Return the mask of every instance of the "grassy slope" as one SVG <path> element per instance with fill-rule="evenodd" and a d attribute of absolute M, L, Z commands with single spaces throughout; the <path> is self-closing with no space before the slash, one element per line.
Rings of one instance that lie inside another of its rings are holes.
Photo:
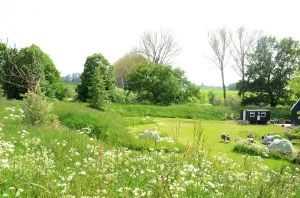
<path fill-rule="evenodd" d="M 170 118 L 159 118 L 165 124 L 159 128 L 160 131 L 166 134 L 170 137 L 173 137 L 172 128 L 174 132 L 178 122 L 181 122 L 180 133 L 178 134 L 179 142 L 185 144 L 192 138 L 194 124 L 193 126 L 194 119 L 181 119 L 187 117 L 193 117 L 190 115 L 203 115 L 202 119 L 207 119 L 202 121 L 204 129 L 204 133 L 208 138 L 207 143 L 213 145 L 213 152 L 225 151 L 230 157 L 235 158 L 240 162 L 242 162 L 242 156 L 231 152 L 233 145 L 232 143 L 228 144 L 220 143 L 220 136 L 222 132 L 229 133 L 234 140 L 237 137 L 246 137 L 247 132 L 257 133 L 258 136 L 268 133 L 282 133 L 282 128 L 271 125 L 267 126 L 254 126 L 250 125 L 246 126 L 237 126 L 234 122 L 230 121 L 208 120 L 211 119 L 218 119 L 228 107 L 208 107 L 180 106 L 162 107 L 147 105 L 124 105 L 112 104 L 106 114 L 87 107 L 87 104 L 83 103 L 55 102 L 53 113 L 59 116 L 62 122 L 69 127 L 79 129 L 88 125 L 100 126 L 100 133 L 110 131 L 124 132 L 126 126 L 131 126 L 135 125 L 139 132 L 146 128 L 153 128 L 154 126 L 153 121 L 142 121 L 142 116 L 149 115 L 152 117 L 172 117 Z M 2 109 L 6 106 L 20 106 L 20 101 L 8 101 L 10 102 L 0 103 L 0 108 Z M 55 138 L 56 134 L 51 134 L 51 129 L 47 129 L 29 128 L 29 130 L 44 131 L 49 131 L 49 134 L 46 135 L 45 140 L 48 136 Z M 282 163 L 274 160 L 265 160 L 268 165 Z M 12 126 L 11 131 L 20 130 L 20 126 Z M 0 116 L 3 117 L 3 110 L 0 110 Z M 124 140 L 123 145 L 131 141 Z M 37 133 L 38 134 L 43 135 L 42 131 Z M 130 117 L 135 115 L 137 118 Z M 133 145 L 126 144 L 130 147 Z M 119 115 L 120 112 L 122 116 Z"/>

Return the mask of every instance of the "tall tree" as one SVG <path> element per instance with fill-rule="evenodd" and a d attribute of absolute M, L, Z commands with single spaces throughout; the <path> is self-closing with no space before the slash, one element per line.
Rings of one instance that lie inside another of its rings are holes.
<path fill-rule="evenodd" d="M 108 94 L 106 90 L 105 89 L 105 84 L 104 80 L 100 67 L 96 67 L 94 72 L 91 78 L 91 87 L 89 87 L 90 105 L 93 108 L 100 110 L 105 110 L 106 105 L 108 101 Z"/>
<path fill-rule="evenodd" d="M 235 34 L 234 35 L 231 31 L 230 34 L 230 41 L 231 39 L 230 45 L 230 49 L 231 55 L 235 63 L 235 64 L 232 65 L 232 67 L 235 71 L 241 78 L 242 82 L 246 81 L 245 80 L 245 78 L 247 59 L 247 54 L 251 53 L 254 49 L 256 43 L 260 36 L 261 32 L 257 31 L 253 31 L 251 32 L 246 30 L 245 27 L 241 27 L 237 29 Z M 244 97 L 244 93 L 242 93 L 242 98 Z"/>
<path fill-rule="evenodd" d="M 46 96 L 51 97 L 57 97 L 58 99 L 62 99 L 66 93 L 66 91 L 62 83 L 59 73 L 56 68 L 49 56 L 42 51 L 39 47 L 35 45 L 31 45 L 30 47 L 26 47 L 19 50 L 18 49 L 9 47 L 5 43 L 0 43 L 0 58 L 0 62 L 1 72 L 0 79 L 4 90 L 8 98 L 20 98 L 20 94 L 23 94 L 29 91 L 36 93 L 39 87 L 41 87 L 42 91 L 46 92 Z"/>
<path fill-rule="evenodd" d="M 161 29 L 160 33 L 148 31 L 144 32 L 140 37 L 140 40 L 137 47 L 133 49 L 133 52 L 141 55 L 146 58 L 149 62 L 160 64 L 170 64 L 173 58 L 177 56 L 180 53 L 181 49 L 176 41 L 170 31 L 168 31 Z"/>
<path fill-rule="evenodd" d="M 288 83 L 288 85 L 292 92 L 297 98 L 297 99 L 300 98 L 300 71 L 298 68 L 294 73 L 292 78 Z"/>
<path fill-rule="evenodd" d="M 84 70 L 81 76 L 81 84 L 79 84 L 76 88 L 77 95 L 77 99 L 82 101 L 86 101 L 90 99 L 89 94 L 89 88 L 87 88 L 92 86 L 92 84 L 91 79 L 94 73 L 96 67 L 99 67 L 103 77 L 105 85 L 105 89 L 108 93 L 109 95 L 108 96 L 111 101 L 114 101 L 115 95 L 115 78 L 113 66 L 112 67 L 102 54 L 93 54 L 92 56 L 88 56 L 84 65 Z"/>
<path fill-rule="evenodd" d="M 259 39 L 254 52 L 249 55 L 249 63 L 245 77 L 245 82 L 240 81 L 237 85 L 237 87 L 240 93 L 249 93 L 249 95 L 244 98 L 243 104 L 262 104 L 260 103 L 269 104 L 273 107 L 277 106 L 279 104 L 285 104 L 289 100 L 290 92 L 287 88 L 288 82 L 291 78 L 295 69 L 299 68 L 300 58 L 300 47 L 299 42 L 290 38 L 286 38 L 279 41 L 274 37 L 268 36 L 270 37 L 263 37 Z"/>
<path fill-rule="evenodd" d="M 174 69 L 170 66 L 166 65 L 150 63 L 144 63 L 136 66 L 134 68 L 128 75 L 127 79 L 127 83 L 125 87 L 126 90 L 136 92 L 137 94 L 137 99 L 140 101 L 147 101 L 155 104 L 168 105 L 172 103 L 182 103 L 187 102 L 189 97 L 199 97 L 200 88 L 189 82 L 185 76 L 183 71 L 179 69 Z"/>
<path fill-rule="evenodd" d="M 224 27 L 208 33 L 209 40 L 209 44 L 213 52 L 213 56 L 211 57 L 206 57 L 213 62 L 216 67 L 220 70 L 221 74 L 222 83 L 223 91 L 223 98 L 226 99 L 226 92 L 224 71 L 225 68 L 229 59 L 229 53 L 228 47 L 229 49 L 230 38 L 227 29 Z"/>
<path fill-rule="evenodd" d="M 122 88 L 124 88 L 126 82 L 125 80 L 128 74 L 133 68 L 135 65 L 147 62 L 147 60 L 142 56 L 137 54 L 131 53 L 127 53 L 121 58 L 117 60 L 114 64 L 114 68 L 116 77 L 116 81 L 117 87 Z"/>

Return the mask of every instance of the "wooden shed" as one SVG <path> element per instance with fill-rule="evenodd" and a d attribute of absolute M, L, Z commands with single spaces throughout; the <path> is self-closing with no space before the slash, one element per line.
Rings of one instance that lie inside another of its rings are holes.
<path fill-rule="evenodd" d="M 300 125 L 300 119 L 298 118 L 300 115 L 297 114 L 298 111 L 300 111 L 300 98 L 293 106 L 290 111 L 291 111 L 291 124 Z"/>
<path fill-rule="evenodd" d="M 266 124 L 270 119 L 270 110 L 258 109 L 251 109 L 253 110 L 247 109 L 249 110 L 241 110 L 240 115 L 240 120 L 249 121 L 250 123 L 261 124 Z"/>

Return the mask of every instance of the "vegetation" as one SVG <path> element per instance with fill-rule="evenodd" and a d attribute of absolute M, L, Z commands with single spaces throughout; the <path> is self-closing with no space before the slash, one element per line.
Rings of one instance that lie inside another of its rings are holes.
<path fill-rule="evenodd" d="M 147 63 L 138 65 L 128 74 L 127 83 L 125 89 L 131 92 L 137 92 L 137 101 L 147 101 L 154 104 L 168 105 L 172 103 L 186 103 L 190 97 L 198 97 L 200 90 L 197 86 L 189 82 L 185 76 L 183 71 L 178 68 L 174 69 L 170 66 L 163 65 L 159 64 Z"/>
<path fill-rule="evenodd" d="M 274 151 L 270 151 L 267 149 L 263 147 L 254 144 L 248 143 L 244 143 L 240 142 L 236 144 L 235 143 L 233 150 L 234 152 L 246 154 L 254 156 L 259 156 L 263 158 L 283 159 L 292 163 L 296 163 L 299 161 L 298 157 L 294 156 L 283 155 L 278 152 Z"/>
<path fill-rule="evenodd" d="M 248 134 L 252 133 L 258 145 L 263 135 L 270 134 L 284 135 L 283 128 L 273 124 L 261 125 L 251 125 L 246 121 L 236 122 L 243 108 L 263 108 L 271 110 L 271 119 L 290 119 L 290 107 L 275 107 L 279 105 L 290 105 L 291 93 L 298 94 L 297 88 L 300 50 L 298 42 L 289 38 L 278 41 L 275 37 L 261 37 L 256 44 L 256 34 L 247 34 L 244 28 L 239 28 L 236 37 L 224 27 L 209 33 L 209 42 L 214 54 L 210 59 L 220 69 L 222 81 L 222 91 L 209 88 L 201 88 L 188 80 L 183 70 L 172 67 L 169 63 L 181 50 L 170 33 L 162 30 L 160 34 L 148 31 L 142 35 L 138 47 L 134 48 L 134 54 L 127 54 L 116 62 L 113 68 L 101 53 L 86 57 L 83 74 L 76 73 L 63 77 L 64 82 L 69 83 L 66 90 L 51 59 L 37 46 L 33 45 L 19 50 L 0 43 L 0 71 L 3 89 L 8 98 L 19 98 L 22 93 L 23 101 L 10 101 L 0 98 L 0 197 L 6 197 L 218 197 L 299 197 L 300 174 L 298 165 L 300 161 L 299 156 L 291 158 L 267 151 L 265 147 L 242 143 Z M 234 59 L 236 71 L 241 75 L 241 81 L 229 85 L 226 93 L 224 69 L 228 61 L 229 55 Z M 299 127 L 285 134 L 299 148 Z M 143 139 L 142 133 L 150 130 L 155 132 L 155 140 Z M 66 102 L 53 100 L 50 104 L 49 99 L 76 99 L 82 102 Z M 224 133 L 232 138 L 225 142 L 220 136 Z M 258 106 L 241 106 L 241 98 L 243 105 L 253 104 Z M 116 79 L 118 86 L 125 89 L 115 89 Z M 237 97 L 237 87 L 242 98 Z"/>
<path fill-rule="evenodd" d="M 224 70 L 226 66 L 228 61 L 227 59 L 229 52 L 228 54 L 229 49 L 230 39 L 228 31 L 225 27 L 212 31 L 208 33 L 209 40 L 209 44 L 213 52 L 213 54 L 211 58 L 209 58 L 218 69 L 220 70 L 222 83 L 223 93 L 223 99 L 226 99 L 226 95 L 225 78 Z"/>
<path fill-rule="evenodd" d="M 142 56 L 137 54 L 129 53 L 128 53 L 123 56 L 123 57 L 119 59 L 114 63 L 114 67 L 116 82 L 116 86 L 119 88 L 124 88 L 126 84 L 126 79 L 128 75 L 128 73 L 135 67 L 133 66 L 140 64 L 145 63 L 148 61 Z"/>
<path fill-rule="evenodd" d="M 150 62 L 156 64 L 160 64 L 167 65 L 171 64 L 173 58 L 177 56 L 180 53 L 181 49 L 176 41 L 170 31 L 168 31 L 161 29 L 160 33 L 155 32 L 147 31 L 143 33 L 140 37 L 140 39 L 137 46 L 133 49 L 134 53 L 138 54 L 142 56 Z"/>
<path fill-rule="evenodd" d="M 69 74 L 67 75 L 62 77 L 62 79 L 64 83 L 79 83 L 80 81 L 80 79 L 81 73 L 71 73 L 73 74 Z"/>
<path fill-rule="evenodd" d="M 286 38 L 279 41 L 274 37 L 262 37 L 258 42 L 255 51 L 249 55 L 249 63 L 245 77 L 246 78 L 245 82 L 240 81 L 237 86 L 241 94 L 242 93 L 250 93 L 242 100 L 243 104 L 270 104 L 272 108 L 280 104 L 289 104 L 290 92 L 287 88 L 288 81 L 290 80 L 293 73 L 296 68 L 299 68 L 299 61 L 300 51 L 299 42 L 290 38 Z"/>
<path fill-rule="evenodd" d="M 126 117 L 143 117 L 147 116 L 154 117 L 177 118 L 185 118 L 189 119 L 194 118 L 204 120 L 219 120 L 226 115 L 229 117 L 232 113 L 235 118 L 239 118 L 240 114 L 240 110 L 245 109 L 242 107 L 216 106 L 200 105 L 185 105 L 163 106 L 148 105 L 134 104 L 112 104 L 110 108 L 114 109 L 117 112 Z M 265 108 L 271 110 L 271 119 L 276 119 L 280 118 L 289 119 L 290 117 L 290 112 L 289 108 Z"/>
<path fill-rule="evenodd" d="M 47 97 L 61 99 L 65 97 L 66 93 L 66 89 L 63 85 L 59 73 L 56 68 L 49 56 L 42 51 L 39 47 L 35 45 L 31 45 L 30 47 L 26 47 L 19 50 L 15 48 L 10 48 L 5 44 L 0 42 L 0 77 L 3 90 L 6 96 L 10 99 L 15 98 L 20 99 L 21 95 L 29 91 L 36 93 L 39 88 L 44 92 Z"/>
<path fill-rule="evenodd" d="M 50 113 L 52 107 L 52 103 L 48 102 L 43 94 L 36 94 L 32 92 L 27 92 L 29 93 L 24 94 L 24 98 L 23 102 L 22 109 L 19 109 L 20 113 L 25 113 L 21 115 L 25 124 L 29 124 L 35 126 L 54 126 L 55 128 L 55 124 L 59 124 L 58 123 L 56 116 Z"/>
<path fill-rule="evenodd" d="M 115 78 L 113 68 L 109 63 L 104 57 L 103 55 L 99 54 L 94 54 L 94 55 L 87 57 L 86 61 L 84 65 L 84 70 L 81 76 L 81 83 L 77 86 L 76 90 L 77 94 L 77 99 L 85 102 L 89 100 L 90 98 L 89 87 L 93 86 L 92 85 L 91 79 L 94 74 L 95 68 L 99 67 L 102 74 L 105 86 L 105 90 L 107 91 L 109 99 L 112 101 L 116 100 L 115 99 Z"/>
<path fill-rule="evenodd" d="M 1 185 L 0 192 L 2 196 L 15 197 L 41 197 L 84 196 L 117 197 L 174 197 L 199 196 L 203 197 L 222 196 L 230 197 L 253 196 L 273 197 L 278 196 L 286 197 L 292 195 L 297 197 L 299 193 L 299 169 L 295 167 L 284 167 L 279 171 L 270 171 L 268 167 L 262 164 L 260 157 L 246 157 L 244 165 L 238 165 L 223 154 L 215 155 L 208 157 L 206 149 L 196 150 L 191 150 L 185 155 L 176 153 L 176 146 L 170 154 L 160 151 L 151 150 L 141 153 L 118 147 L 113 149 L 93 138 L 88 138 L 83 129 L 77 132 L 65 130 L 53 130 L 50 134 L 47 129 L 36 131 L 25 130 L 20 126 L 20 133 L 7 129 L 5 124 L 0 138 L 2 153 L 0 171 Z M 195 140 L 193 148 L 198 146 Z M 278 188 L 279 184 L 284 188 Z M 198 139 L 202 138 L 198 135 Z"/>
<path fill-rule="evenodd" d="M 90 106 L 96 109 L 101 110 L 105 110 L 106 105 L 108 101 L 108 94 L 106 90 L 105 89 L 104 79 L 99 67 L 96 67 L 93 75 L 91 78 L 92 85 L 91 86 L 89 90 L 90 98 Z"/>

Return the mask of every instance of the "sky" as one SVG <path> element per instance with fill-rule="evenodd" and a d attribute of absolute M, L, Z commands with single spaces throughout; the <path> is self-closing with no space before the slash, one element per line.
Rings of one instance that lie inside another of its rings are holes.
<path fill-rule="evenodd" d="M 211 0 L 204 1 L 196 0 L 91 0 L 0 0 L 0 39 L 6 42 L 8 38 L 9 45 L 20 48 L 36 44 L 46 53 L 50 56 L 62 76 L 77 72 L 82 72 L 86 57 L 96 53 L 101 53 L 112 64 L 136 46 L 141 35 L 146 31 L 158 31 L 162 29 L 169 30 L 182 48 L 181 52 L 174 60 L 174 67 L 179 67 L 185 71 L 188 78 L 195 83 L 216 86 L 221 86 L 221 72 L 204 56 L 212 56 L 208 41 L 208 32 L 224 26 L 234 32 L 238 27 L 243 26 L 250 30 L 261 30 L 265 34 L 274 36 L 278 38 L 291 37 L 300 41 L 299 11 L 300 3 L 295 0 Z M 225 71 L 225 84 L 236 82 L 240 79 L 231 66 L 234 62 L 228 62 Z"/>

